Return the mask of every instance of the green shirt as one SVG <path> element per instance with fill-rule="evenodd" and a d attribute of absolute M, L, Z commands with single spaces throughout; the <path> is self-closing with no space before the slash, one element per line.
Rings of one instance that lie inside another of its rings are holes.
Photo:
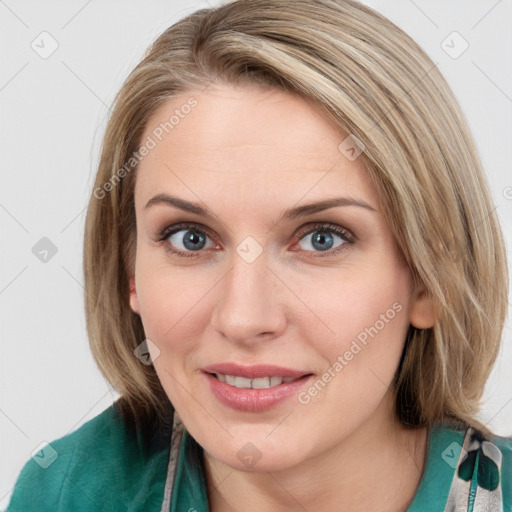
<path fill-rule="evenodd" d="M 23 468 L 16 483 L 7 512 L 102 512 L 135 511 L 154 512 L 209 512 L 202 449 L 186 430 L 176 414 L 173 426 L 150 435 L 128 427 L 113 405 L 70 434 L 50 443 L 28 461 Z M 445 511 L 494 512 L 512 512 L 512 439 L 496 437 L 486 441 L 474 430 L 460 431 L 438 424 L 429 431 L 428 453 L 424 475 L 408 512 L 441 512 Z"/>

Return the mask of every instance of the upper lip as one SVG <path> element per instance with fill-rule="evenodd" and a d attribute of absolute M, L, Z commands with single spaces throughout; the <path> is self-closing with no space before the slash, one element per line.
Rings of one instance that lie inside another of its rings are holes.
<path fill-rule="evenodd" d="M 287 378 L 285 377 L 296 378 L 311 374 L 311 372 L 293 369 L 272 365 L 259 365 L 243 366 L 239 364 L 230 362 L 215 364 L 202 368 L 203 372 L 243 377 L 252 379 L 256 378 L 269 377 L 273 376 Z"/>

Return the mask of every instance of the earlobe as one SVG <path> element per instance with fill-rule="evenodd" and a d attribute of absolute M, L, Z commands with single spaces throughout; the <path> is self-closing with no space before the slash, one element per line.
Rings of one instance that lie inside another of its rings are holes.
<path fill-rule="evenodd" d="M 140 310 L 136 291 L 135 284 L 135 279 L 133 275 L 129 280 L 130 305 L 131 309 L 136 313 L 140 315 Z"/>
<path fill-rule="evenodd" d="M 432 327 L 435 325 L 437 318 L 436 309 L 434 301 L 427 293 L 423 286 L 418 286 L 413 293 L 413 298 L 410 309 L 409 316 L 410 323 L 417 329 L 427 329 Z"/>

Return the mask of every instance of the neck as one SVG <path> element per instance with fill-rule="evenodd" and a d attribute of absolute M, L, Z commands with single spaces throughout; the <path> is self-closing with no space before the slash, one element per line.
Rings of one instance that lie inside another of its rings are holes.
<path fill-rule="evenodd" d="M 414 497 L 423 473 L 426 456 L 427 438 L 427 428 L 407 429 L 389 415 L 388 422 L 372 418 L 330 449 L 291 468 L 270 472 L 246 472 L 235 470 L 205 452 L 205 468 L 211 512 L 241 511 L 282 512 L 302 510 L 314 510 L 320 512 L 337 512 L 344 509 L 353 512 L 372 510 L 384 512 L 405 511 Z M 383 405 L 384 410 L 392 410 L 388 403 Z"/>

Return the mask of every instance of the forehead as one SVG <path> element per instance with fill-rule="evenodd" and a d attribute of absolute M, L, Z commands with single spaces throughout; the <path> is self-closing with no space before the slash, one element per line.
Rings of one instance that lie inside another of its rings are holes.
<path fill-rule="evenodd" d="M 181 192 L 191 200 L 211 198 L 214 202 L 229 199 L 253 203 L 258 209 L 285 196 L 296 202 L 306 193 L 309 200 L 344 194 L 358 197 L 369 202 L 375 199 L 375 192 L 361 159 L 349 160 L 338 148 L 347 136 L 314 106 L 297 96 L 279 90 L 247 85 L 237 87 L 227 84 L 214 84 L 203 91 L 189 90 L 163 104 L 148 121 L 142 140 L 152 139 L 155 145 L 137 167 L 136 204 L 139 209 L 152 195 L 163 192 Z"/>

